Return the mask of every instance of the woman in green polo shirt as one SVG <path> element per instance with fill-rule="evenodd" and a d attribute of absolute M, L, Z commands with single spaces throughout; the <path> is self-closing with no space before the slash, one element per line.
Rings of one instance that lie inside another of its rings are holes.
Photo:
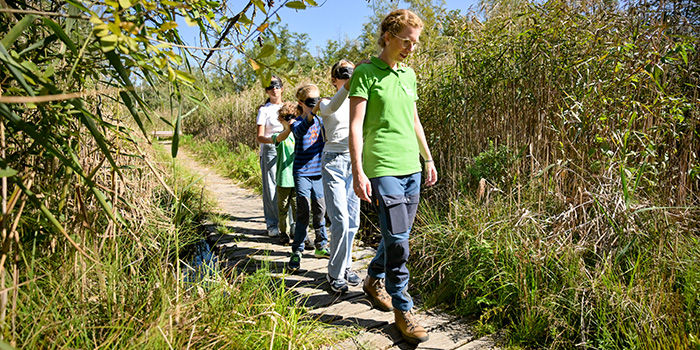
<path fill-rule="evenodd" d="M 412 314 L 413 302 L 407 291 L 409 275 L 406 264 L 409 254 L 409 234 L 416 214 L 420 192 L 421 170 L 420 155 L 424 160 L 426 173 L 425 186 L 436 184 L 437 174 L 416 109 L 417 92 L 415 71 L 401 62 L 416 50 L 423 25 L 422 20 L 413 12 L 404 9 L 394 11 L 387 15 L 381 23 L 378 43 L 382 49 L 381 54 L 371 59 L 371 63 L 358 66 L 353 75 L 350 86 L 350 136 L 349 140 L 353 177 L 353 187 L 360 199 L 372 202 L 378 212 L 382 238 L 375 257 L 370 264 L 363 288 L 377 308 L 387 311 L 393 309 L 397 327 L 408 342 L 416 344 L 428 340 L 428 334 Z"/>

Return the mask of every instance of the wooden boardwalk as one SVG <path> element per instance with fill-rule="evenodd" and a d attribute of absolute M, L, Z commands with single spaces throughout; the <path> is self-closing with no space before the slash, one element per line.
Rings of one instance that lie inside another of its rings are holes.
<path fill-rule="evenodd" d="M 332 292 L 326 279 L 327 259 L 313 258 L 313 251 L 307 251 L 303 254 L 300 270 L 293 274 L 287 274 L 284 268 L 292 248 L 277 243 L 277 238 L 270 238 L 266 235 L 261 198 L 250 191 L 236 186 L 231 180 L 223 178 L 181 153 L 179 158 L 184 165 L 202 175 L 208 191 L 217 200 L 219 213 L 225 220 L 221 225 L 226 226 L 225 230 L 212 224 L 208 225 L 209 235 L 206 240 L 216 243 L 214 250 L 223 266 L 254 270 L 265 264 L 278 280 L 296 294 L 312 315 L 329 324 L 352 327 L 360 331 L 356 337 L 334 344 L 330 344 L 324 349 L 460 349 L 496 349 L 495 341 L 490 336 L 477 338 L 469 322 L 457 319 L 437 310 L 422 310 L 417 304 L 417 316 L 422 324 L 429 332 L 430 339 L 417 347 L 405 342 L 394 325 L 393 312 L 383 312 L 371 307 L 360 286 L 350 288 L 349 293 L 337 294 Z M 374 249 L 357 246 L 353 253 L 353 267 L 363 279 L 366 274 L 366 268 L 374 254 Z M 233 232 L 224 235 L 218 232 Z"/>

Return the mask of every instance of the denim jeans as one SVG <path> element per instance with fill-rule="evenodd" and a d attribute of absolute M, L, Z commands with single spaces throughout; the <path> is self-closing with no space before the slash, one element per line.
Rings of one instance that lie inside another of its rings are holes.
<path fill-rule="evenodd" d="M 409 255 L 409 236 L 417 210 L 420 193 L 421 172 L 403 176 L 390 176 L 371 178 L 370 182 L 372 187 L 372 201 L 378 213 L 382 238 L 375 256 L 368 267 L 368 275 L 375 278 L 385 278 L 385 284 L 387 292 L 392 298 L 392 304 L 394 308 L 405 311 L 410 310 L 413 306 L 413 302 L 407 291 L 408 281 L 410 276 L 406 265 Z"/>
<path fill-rule="evenodd" d="M 272 144 L 261 144 L 260 163 L 262 178 L 262 191 L 263 209 L 267 230 L 278 227 L 277 193 L 276 190 L 276 165 L 277 155 L 275 146 Z"/>
<path fill-rule="evenodd" d="M 326 208 L 330 222 L 330 257 L 328 265 L 328 273 L 333 279 L 345 279 L 345 270 L 351 266 L 352 260 L 352 249 L 354 237 L 358 230 L 360 215 L 360 201 L 353 189 L 352 178 L 351 162 L 349 153 L 324 152 L 322 159 L 322 174 Z"/>
<path fill-rule="evenodd" d="M 295 176 L 294 180 L 297 193 L 297 208 L 295 230 L 292 246 L 292 252 L 302 252 L 304 249 L 304 243 L 309 225 L 310 212 L 313 212 L 312 222 L 315 233 L 315 239 L 314 244 L 317 249 L 325 248 L 328 243 L 325 225 L 325 203 L 321 175 L 313 176 Z"/>

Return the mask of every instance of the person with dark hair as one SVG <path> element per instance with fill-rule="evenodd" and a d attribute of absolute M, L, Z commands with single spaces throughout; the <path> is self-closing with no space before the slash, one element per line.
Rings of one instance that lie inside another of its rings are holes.
<path fill-rule="evenodd" d="M 371 63 L 358 66 L 353 74 L 350 86 L 350 137 L 349 141 L 354 190 L 360 199 L 371 202 L 377 210 L 382 238 L 376 253 L 368 268 L 368 275 L 363 286 L 365 292 L 376 307 L 385 311 L 394 310 L 396 325 L 406 341 L 414 344 L 428 340 L 428 333 L 418 322 L 412 312 L 413 302 L 407 290 L 409 275 L 406 265 L 409 255 L 409 236 L 417 210 L 420 195 L 421 167 L 420 157 L 422 155 L 426 173 L 425 186 L 431 186 L 437 182 L 437 172 L 417 113 L 416 102 L 418 98 L 415 72 L 402 62 L 418 47 L 423 22 L 416 14 L 408 10 L 397 10 L 388 14 L 381 23 L 378 43 L 382 49 L 380 56 L 371 58 Z"/>
<path fill-rule="evenodd" d="M 270 85 L 264 89 L 268 96 L 268 100 L 263 106 L 258 109 L 256 124 L 257 124 L 257 140 L 260 144 L 260 165 L 262 176 L 262 192 L 263 208 L 268 236 L 273 237 L 279 236 L 279 222 L 277 206 L 276 179 L 276 149 L 272 137 L 273 133 L 278 133 L 283 131 L 283 126 L 278 120 L 278 110 L 282 107 L 283 101 L 282 97 L 283 87 L 281 80 L 276 76 L 272 76 Z"/>

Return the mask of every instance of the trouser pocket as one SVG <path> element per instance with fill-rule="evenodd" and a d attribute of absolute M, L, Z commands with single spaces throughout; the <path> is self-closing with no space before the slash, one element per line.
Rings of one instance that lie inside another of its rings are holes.
<path fill-rule="evenodd" d="M 388 232 L 393 235 L 408 231 L 412 225 L 416 215 L 419 199 L 419 194 L 405 196 L 403 195 L 383 195 L 379 196 L 380 201 L 378 210 L 383 211 Z"/>

